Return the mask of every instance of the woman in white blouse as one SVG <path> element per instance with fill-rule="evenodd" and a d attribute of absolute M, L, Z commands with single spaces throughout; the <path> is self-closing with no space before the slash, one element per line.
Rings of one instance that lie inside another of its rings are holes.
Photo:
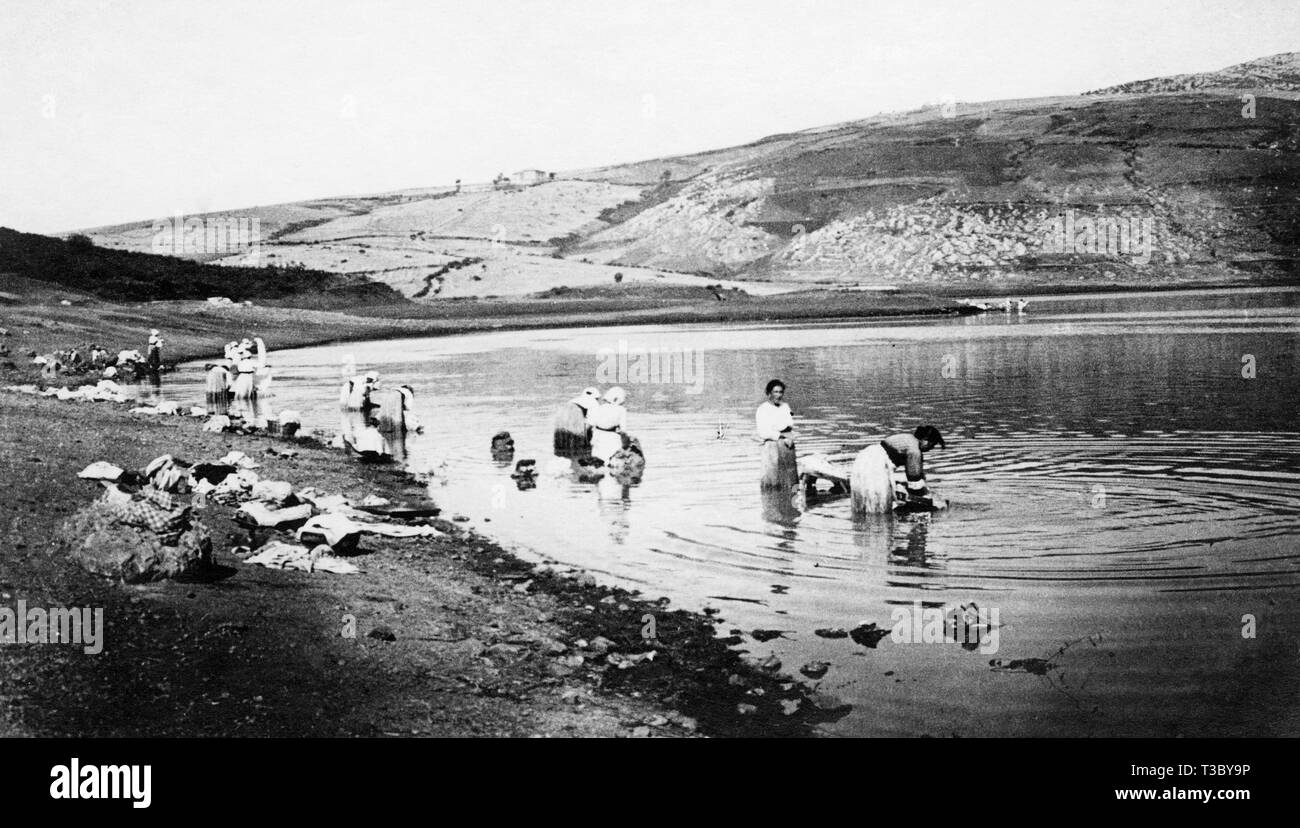
<path fill-rule="evenodd" d="M 626 430 L 626 410 L 624 406 L 626 392 L 620 387 L 615 386 L 606 392 L 601 403 L 589 409 L 587 419 L 592 428 L 591 449 L 592 456 L 606 462 L 623 447 L 621 434 Z"/>
<path fill-rule="evenodd" d="M 760 482 L 763 489 L 792 489 L 798 485 L 798 473 L 795 449 L 792 412 L 784 400 L 785 384 L 778 379 L 772 379 L 765 388 L 767 400 L 758 406 L 756 413 L 756 437 L 762 444 L 762 472 Z"/>

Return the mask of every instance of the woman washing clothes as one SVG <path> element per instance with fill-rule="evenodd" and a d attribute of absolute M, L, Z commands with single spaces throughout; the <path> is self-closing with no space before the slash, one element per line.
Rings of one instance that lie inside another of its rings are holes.
<path fill-rule="evenodd" d="M 626 421 L 627 413 L 625 408 L 626 392 L 620 387 L 615 386 L 606 392 L 601 403 L 588 411 L 588 420 L 592 428 L 591 455 L 607 463 L 611 457 L 622 449 L 622 434 L 626 429 Z"/>
<path fill-rule="evenodd" d="M 934 498 L 928 488 L 925 477 L 923 455 L 937 446 L 947 447 L 938 429 L 930 424 L 916 427 L 913 433 L 901 433 L 892 435 L 863 449 L 855 459 L 850 476 L 852 511 L 857 514 L 890 512 L 895 506 L 894 473 L 895 467 L 904 467 L 906 474 L 906 502 L 918 506 L 943 508 L 947 505 L 943 500 Z"/>
<path fill-rule="evenodd" d="M 591 448 L 591 427 L 588 420 L 588 414 L 600 404 L 600 391 L 594 387 L 589 387 L 580 394 L 560 407 L 555 414 L 553 426 L 553 448 L 556 456 L 569 458 L 587 456 Z"/>

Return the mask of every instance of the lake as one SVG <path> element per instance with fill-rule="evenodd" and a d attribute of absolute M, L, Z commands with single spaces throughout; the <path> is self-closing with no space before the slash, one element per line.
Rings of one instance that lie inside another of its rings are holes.
<path fill-rule="evenodd" d="M 1300 734 L 1300 550 L 1300 439 L 1297 411 L 1297 289 L 1032 297 L 1025 312 L 954 318 L 603 328 L 490 333 L 277 351 L 268 341 L 275 379 L 267 407 L 301 411 L 305 429 L 338 430 L 340 366 L 345 357 L 382 374 L 381 385 L 411 384 L 426 433 L 407 440 L 408 467 L 432 475 L 431 494 L 447 515 L 457 513 L 527 557 L 556 561 L 688 609 L 719 609 L 719 634 L 739 631 L 753 657 L 777 656 L 791 676 L 808 661 L 830 662 L 820 688 L 854 705 L 828 732 L 843 735 L 1198 736 Z M 854 521 L 846 498 L 813 500 L 804 511 L 760 497 L 753 414 L 769 378 L 785 380 L 801 454 L 824 453 L 846 461 L 871 441 L 930 422 L 942 431 L 949 446 L 925 455 L 930 485 L 952 508 L 931 516 Z M 589 385 L 627 389 L 629 430 L 643 443 L 648 464 L 640 484 L 588 483 L 544 473 L 533 489 L 521 490 L 488 451 L 493 433 L 510 431 L 521 457 L 549 466 L 553 410 Z M 886 628 L 914 608 L 973 603 L 997 614 L 997 634 L 978 647 L 886 637 L 873 648 L 813 632 L 871 621 Z M 202 364 L 189 364 L 168 377 L 162 394 L 188 404 L 202 400 Z M 758 643 L 752 630 L 783 630 L 783 636 Z"/>

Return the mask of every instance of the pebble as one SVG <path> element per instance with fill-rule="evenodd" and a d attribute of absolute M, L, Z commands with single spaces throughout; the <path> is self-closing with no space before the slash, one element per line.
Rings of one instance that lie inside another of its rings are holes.
<path fill-rule="evenodd" d="M 800 672 L 807 677 L 814 679 L 821 679 L 828 671 L 831 665 L 827 662 L 819 661 L 815 661 L 805 664 L 800 668 Z"/>
<path fill-rule="evenodd" d="M 746 703 L 739 703 L 737 706 L 737 712 L 741 715 L 754 715 L 757 711 L 757 707 L 754 705 Z"/>
<path fill-rule="evenodd" d="M 872 649 L 876 647 L 879 641 L 890 634 L 889 630 L 877 627 L 873 622 L 865 622 L 860 624 L 851 631 L 850 635 L 854 642 Z"/>
<path fill-rule="evenodd" d="M 811 701 L 818 709 L 829 712 L 836 712 L 847 709 L 852 706 L 846 703 L 838 697 L 828 693 L 820 692 L 815 692 L 810 698 Z"/>

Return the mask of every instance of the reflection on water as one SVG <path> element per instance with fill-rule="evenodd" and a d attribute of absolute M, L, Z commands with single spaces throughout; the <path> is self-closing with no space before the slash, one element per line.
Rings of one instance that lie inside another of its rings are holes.
<path fill-rule="evenodd" d="M 301 411 L 305 429 L 357 428 L 339 423 L 335 382 L 340 357 L 348 353 L 392 383 L 412 383 L 428 433 L 409 437 L 404 462 L 437 478 L 433 495 L 446 510 L 493 521 L 485 529 L 504 540 L 688 607 L 723 604 L 727 627 L 791 630 L 785 638 L 746 645 L 759 658 L 774 651 L 791 672 L 812 659 L 833 664 L 820 686 L 856 705 L 833 729 L 847 734 L 1180 735 L 1300 733 L 1297 588 L 1300 584 L 1300 442 L 1295 413 L 1297 290 L 1034 298 L 1024 313 L 947 319 L 517 332 L 275 352 L 276 392 L 266 403 Z M 950 445 L 926 457 L 930 483 L 953 507 L 935 515 L 852 519 L 847 498 L 773 496 L 760 491 L 752 415 L 770 378 L 785 379 L 802 452 L 849 458 L 870 441 L 928 422 L 939 426 Z M 701 351 L 702 394 L 672 384 L 628 384 L 628 430 L 639 437 L 649 460 L 640 484 L 540 472 L 531 487 L 511 486 L 512 462 L 489 460 L 492 436 L 507 429 L 518 445 L 514 457 L 544 466 L 553 456 L 555 407 L 592 383 L 602 350 L 617 349 L 621 339 L 634 346 Z M 815 636 L 814 629 L 889 621 L 891 606 L 976 603 L 1001 610 L 1000 659 L 1042 661 L 1042 673 L 992 668 L 989 655 L 953 647 L 883 641 L 874 649 Z M 203 393 L 201 366 L 184 369 L 162 389 L 180 402 Z M 1262 618 L 1257 638 L 1242 638 L 1241 617 Z M 1260 369 L 1255 380 L 1241 375 L 1246 353 Z"/>

